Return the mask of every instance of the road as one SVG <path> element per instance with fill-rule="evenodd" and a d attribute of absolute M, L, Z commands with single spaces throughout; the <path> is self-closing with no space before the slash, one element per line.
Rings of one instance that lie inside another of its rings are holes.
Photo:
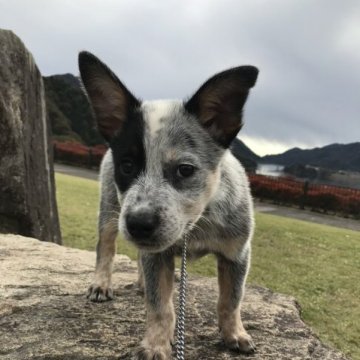
<path fill-rule="evenodd" d="M 338 227 L 358 231 L 360 231 L 360 221 L 358 220 L 349 219 L 337 216 L 322 214 L 305 210 L 301 210 L 296 208 L 281 206 L 256 200 L 255 201 L 255 209 L 260 212 L 280 216 L 316 223 Z M 81 177 L 93 180 L 98 180 L 98 173 L 97 171 L 60 164 L 55 164 L 55 171 L 61 173 L 74 176 Z"/>
<path fill-rule="evenodd" d="M 54 164 L 55 170 L 55 172 L 57 172 L 65 174 L 84 178 L 94 180 L 98 180 L 98 171 L 96 171 L 84 168 L 75 167 L 67 165 L 61 164 Z"/>

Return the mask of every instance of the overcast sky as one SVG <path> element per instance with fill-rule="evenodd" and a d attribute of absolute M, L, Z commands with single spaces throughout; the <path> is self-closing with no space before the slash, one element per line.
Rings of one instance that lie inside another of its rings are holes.
<path fill-rule="evenodd" d="M 163 1 L 138 0 L 0 0 L 0 27 L 13 30 L 24 42 L 33 55 L 42 73 L 46 75 L 69 73 L 77 74 L 77 53 L 84 49 L 93 52 L 109 65 L 133 93 L 144 99 L 171 98 L 183 98 L 191 94 L 209 77 L 217 72 L 233 66 L 251 64 L 260 68 L 258 83 L 251 93 L 245 112 L 245 125 L 238 137 L 260 155 L 280 152 L 291 147 L 297 146 L 305 148 L 326 145 L 334 142 L 345 143 L 360 141 L 360 0 L 316 0 L 229 0 L 209 1 L 201 0 Z"/>

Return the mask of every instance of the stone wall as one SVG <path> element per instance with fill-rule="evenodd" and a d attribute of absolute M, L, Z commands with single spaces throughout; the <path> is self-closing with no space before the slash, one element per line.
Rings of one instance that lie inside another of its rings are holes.
<path fill-rule="evenodd" d="M 136 279 L 136 264 L 125 256 L 119 255 L 115 257 L 113 282 L 116 296 L 115 300 L 107 303 L 90 303 L 85 296 L 86 290 L 92 279 L 96 254 L 92 252 L 63 247 L 53 244 L 13 235 L 0 236 L 0 359 L 5 360 L 39 360 L 132 359 L 131 354 L 140 342 L 145 326 L 145 313 L 142 296 L 132 284 Z M 257 352 L 249 357 L 226 351 L 221 344 L 216 319 L 217 283 L 216 279 L 189 276 L 188 286 L 186 330 L 186 360 L 223 360 L 227 359 L 288 360 L 302 360 L 317 359 L 346 360 L 345 356 L 338 352 L 325 346 L 301 320 L 299 306 L 292 297 L 274 293 L 267 289 L 255 286 L 247 287 L 243 311 L 244 325 L 252 336 L 257 346 Z"/>
<path fill-rule="evenodd" d="M 10 31 L 0 30 L 0 232 L 4 233 L 8 232 L 31 236 L 43 240 L 61 243 L 61 237 L 56 203 L 51 144 L 49 142 L 49 133 L 50 129 L 47 118 L 43 83 L 41 75 L 32 56 L 18 37 Z"/>

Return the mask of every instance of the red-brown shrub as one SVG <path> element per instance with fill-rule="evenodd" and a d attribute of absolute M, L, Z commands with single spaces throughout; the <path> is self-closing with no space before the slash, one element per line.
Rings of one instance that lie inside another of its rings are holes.
<path fill-rule="evenodd" d="M 57 161 L 77 166 L 93 168 L 99 168 L 102 158 L 106 151 L 106 146 L 102 145 L 97 145 L 93 147 L 88 147 L 82 144 L 78 143 L 65 143 L 55 141 L 53 142 L 54 150 L 54 155 L 55 161 Z"/>
<path fill-rule="evenodd" d="M 327 212 L 348 214 L 360 219 L 360 190 L 354 189 L 342 188 L 334 186 L 313 184 L 309 184 L 305 193 L 305 186 L 304 182 L 298 181 L 290 178 L 274 177 L 269 177 L 261 175 L 249 174 L 250 183 L 253 196 L 263 199 L 268 199 L 281 204 L 290 204 L 308 207 L 312 209 Z"/>

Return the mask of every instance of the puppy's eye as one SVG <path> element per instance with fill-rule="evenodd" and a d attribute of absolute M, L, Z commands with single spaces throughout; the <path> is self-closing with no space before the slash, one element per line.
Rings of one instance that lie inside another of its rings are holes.
<path fill-rule="evenodd" d="M 192 176 L 195 170 L 195 167 L 189 164 L 182 164 L 178 166 L 178 168 L 177 172 L 180 177 L 188 177 Z"/>
<path fill-rule="evenodd" d="M 125 159 L 121 161 L 120 165 L 120 169 L 123 175 L 131 175 L 134 169 L 134 164 L 132 160 L 128 159 Z"/>

